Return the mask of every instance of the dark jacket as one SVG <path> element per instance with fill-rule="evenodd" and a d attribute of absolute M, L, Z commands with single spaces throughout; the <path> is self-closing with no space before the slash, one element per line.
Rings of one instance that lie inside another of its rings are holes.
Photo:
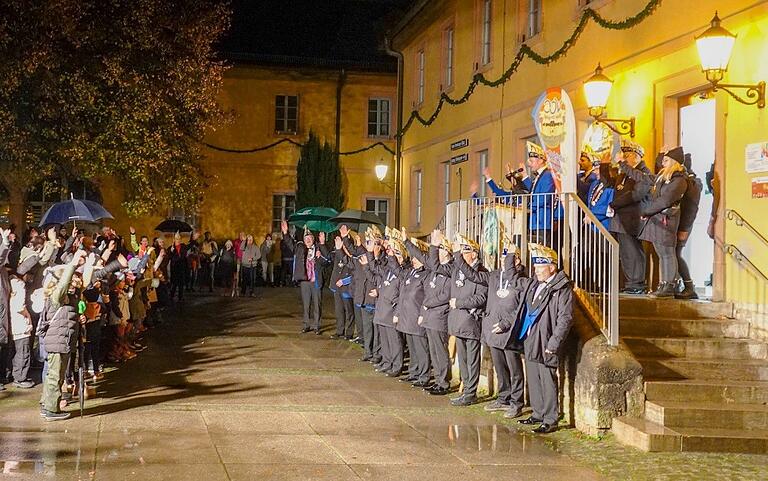
<path fill-rule="evenodd" d="M 474 270 L 461 258 L 456 261 L 468 279 L 488 287 L 488 297 L 484 316 L 482 320 L 482 341 L 489 346 L 500 349 L 508 349 L 513 345 L 512 333 L 521 296 L 521 284 L 527 281 L 524 265 L 514 266 L 514 256 L 508 255 L 505 259 L 503 269 L 486 272 Z M 492 332 L 496 323 L 502 330 L 501 334 Z"/>
<path fill-rule="evenodd" d="M 342 240 L 347 250 L 341 249 L 332 251 L 330 255 L 333 265 L 329 281 L 329 289 L 335 293 L 339 291 L 343 298 L 349 299 L 353 299 L 353 275 L 355 267 L 353 258 L 347 254 L 347 251 L 354 252 L 354 247 L 348 237 Z M 340 279 L 342 282 L 342 286 L 338 288 L 337 283 Z"/>
<path fill-rule="evenodd" d="M 10 283 L 7 271 L 5 267 L 10 251 L 10 244 L 5 242 L 4 239 L 0 239 L 0 345 L 7 344 L 9 340 L 10 324 L 10 308 L 9 304 L 10 294 Z"/>
<path fill-rule="evenodd" d="M 358 307 L 363 307 L 371 309 L 375 306 L 375 299 L 368 295 L 371 290 L 376 288 L 376 283 L 373 279 L 373 275 L 369 274 L 367 267 L 360 263 L 359 259 L 367 254 L 366 249 L 362 246 L 357 246 L 353 252 L 354 269 L 352 276 L 352 282 L 353 302 Z"/>
<path fill-rule="evenodd" d="M 421 327 L 441 332 L 448 332 L 448 315 L 450 310 L 449 305 L 451 294 L 451 280 L 449 276 L 437 273 L 428 268 L 425 271 L 426 276 L 424 287 L 424 299 L 422 303 L 421 312 L 422 321 Z M 423 264 L 428 265 L 427 257 L 412 244 L 409 241 L 406 246 L 411 256 L 419 259 Z M 434 248 L 437 252 L 438 247 L 430 247 L 430 250 Z"/>
<path fill-rule="evenodd" d="M 396 326 L 397 330 L 406 334 L 421 336 L 426 336 L 426 331 L 424 327 L 419 325 L 418 321 L 425 297 L 424 287 L 429 274 L 423 266 L 418 269 L 412 267 L 409 269 L 404 269 L 400 286 L 398 300 L 395 313 L 398 319 Z"/>
<path fill-rule="evenodd" d="M 306 266 L 306 260 L 308 249 L 304 243 L 295 241 L 291 236 L 286 235 L 284 239 L 294 254 L 293 263 L 293 281 L 297 282 L 308 281 Z M 314 246 L 320 253 L 320 257 L 316 257 L 314 266 L 315 274 L 315 288 L 321 288 L 325 285 L 324 272 L 324 267 L 331 263 L 328 250 L 324 244 L 315 243 Z"/>
<path fill-rule="evenodd" d="M 609 163 L 600 164 L 600 175 L 614 190 L 614 196 L 609 206 L 614 210 L 614 215 L 610 221 L 609 228 L 611 232 L 624 233 L 634 236 L 639 235 L 641 225 L 640 216 L 640 202 L 647 194 L 650 186 L 649 182 L 638 182 L 621 171 L 615 176 Z M 640 162 L 636 169 L 645 175 L 650 176 L 650 171 L 644 162 Z"/>
<path fill-rule="evenodd" d="M 68 291 L 75 267 L 71 265 L 66 265 L 63 270 L 56 286 L 51 294 L 38 324 L 37 334 L 43 341 L 46 352 L 51 353 L 67 354 L 76 351 L 77 342 L 78 324 L 77 299 L 73 296 L 69 296 Z"/>
<path fill-rule="evenodd" d="M 171 279 L 178 278 L 182 280 L 186 278 L 188 270 L 187 253 L 187 246 L 184 244 L 180 244 L 178 253 L 176 246 L 172 245 L 165 250 L 167 251 Z"/>
<path fill-rule="evenodd" d="M 562 356 L 562 350 L 566 338 L 573 322 L 573 290 L 571 281 L 565 273 L 561 271 L 556 273 L 553 280 L 544 290 L 540 301 L 536 305 L 541 306 L 535 320 L 523 342 L 525 356 L 526 360 L 544 364 L 549 367 L 558 367 Z M 516 322 L 512 335 L 513 342 L 519 344 L 524 319 L 528 310 L 528 306 L 533 304 L 533 298 L 539 283 L 535 277 L 520 283 L 520 301 L 515 318 Z M 547 354 L 544 350 L 549 350 L 553 354 Z"/>
<path fill-rule="evenodd" d="M 684 172 L 675 172 L 668 182 L 659 177 L 647 176 L 638 170 L 632 168 L 625 164 L 621 164 L 627 174 L 639 182 L 650 183 L 649 192 L 641 202 L 640 214 L 647 219 L 641 222 L 639 237 L 642 240 L 667 246 L 675 246 L 677 242 L 677 233 L 680 220 L 680 202 L 687 189 L 687 182 Z"/>
<path fill-rule="evenodd" d="M 451 292 L 450 297 L 456 299 L 456 308 L 450 310 L 448 317 L 448 333 L 457 337 L 477 340 L 481 340 L 481 320 L 486 302 L 488 287 L 467 279 L 465 275 L 459 267 L 457 259 L 461 256 L 460 252 L 455 254 L 453 263 L 441 265 L 437 248 L 431 247 L 429 252 L 428 263 L 429 269 L 434 273 L 450 276 L 451 280 Z M 487 271 L 478 259 L 472 269 L 483 272 Z"/>
<path fill-rule="evenodd" d="M 678 231 L 690 233 L 692 229 L 698 212 L 700 199 L 703 188 L 702 181 L 693 173 L 687 174 L 687 189 L 680 203 L 681 210 Z"/>
<path fill-rule="evenodd" d="M 403 268 L 393 256 L 382 256 L 379 260 L 374 260 L 373 254 L 367 253 L 369 270 L 374 273 L 377 284 L 376 288 L 378 295 L 376 299 L 376 303 L 374 319 L 374 324 L 394 328 L 393 317 L 395 316 L 397 304 L 399 297 L 400 284 Z"/>

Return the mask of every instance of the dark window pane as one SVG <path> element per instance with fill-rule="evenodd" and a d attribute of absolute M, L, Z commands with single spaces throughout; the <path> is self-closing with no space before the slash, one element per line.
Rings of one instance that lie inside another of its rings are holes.
<path fill-rule="evenodd" d="M 366 211 L 370 212 L 374 212 L 375 211 L 375 207 L 376 201 L 371 199 L 367 199 L 369 200 L 366 200 Z"/>
<path fill-rule="evenodd" d="M 297 107 L 298 105 L 298 97 L 296 96 L 288 96 L 287 103 L 288 106 L 291 107 Z"/>
<path fill-rule="evenodd" d="M 286 131 L 291 132 L 297 132 L 297 124 L 296 119 L 289 119 L 286 123 Z"/>

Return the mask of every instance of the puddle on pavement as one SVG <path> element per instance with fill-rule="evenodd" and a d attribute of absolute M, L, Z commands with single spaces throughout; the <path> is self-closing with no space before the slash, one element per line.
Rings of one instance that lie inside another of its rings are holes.
<path fill-rule="evenodd" d="M 516 453 L 533 453 L 545 455 L 554 455 L 553 447 L 555 447 L 552 440 L 542 436 L 535 435 L 524 430 L 518 430 L 510 426 L 497 424 L 489 425 L 463 425 L 454 424 L 450 425 L 426 428 L 418 427 L 416 429 L 423 432 L 430 438 L 446 447 L 458 450 L 505 454 Z"/>

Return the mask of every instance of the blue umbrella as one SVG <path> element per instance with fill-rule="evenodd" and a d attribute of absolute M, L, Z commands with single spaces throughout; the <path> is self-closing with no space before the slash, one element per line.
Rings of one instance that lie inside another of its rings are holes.
<path fill-rule="evenodd" d="M 113 219 L 113 216 L 103 207 L 97 203 L 92 201 L 71 198 L 71 199 L 53 204 L 42 217 L 39 225 L 64 224 L 68 222 L 95 222 L 104 219 Z"/>

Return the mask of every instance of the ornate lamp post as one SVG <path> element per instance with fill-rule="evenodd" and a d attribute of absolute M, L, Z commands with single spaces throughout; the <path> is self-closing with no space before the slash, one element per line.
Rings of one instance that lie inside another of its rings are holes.
<path fill-rule="evenodd" d="M 720 25 L 721 21 L 716 12 L 711 22 L 711 26 L 695 39 L 702 70 L 712 86 L 712 91 L 723 90 L 740 103 L 748 105 L 755 105 L 759 108 L 764 108 L 766 103 L 765 98 L 766 82 L 762 81 L 756 84 L 729 84 L 721 83 L 727 71 L 736 36 Z M 742 98 L 733 90 L 740 89 L 746 90 L 745 94 L 746 98 Z"/>
<path fill-rule="evenodd" d="M 628 134 L 633 138 L 635 134 L 635 118 L 631 117 L 627 119 L 605 118 L 605 111 L 612 86 L 613 81 L 604 74 L 601 66 L 599 63 L 594 73 L 584 84 L 584 91 L 589 109 L 589 113 L 593 118 L 595 122 L 601 123 L 617 134 L 624 135 Z"/>

